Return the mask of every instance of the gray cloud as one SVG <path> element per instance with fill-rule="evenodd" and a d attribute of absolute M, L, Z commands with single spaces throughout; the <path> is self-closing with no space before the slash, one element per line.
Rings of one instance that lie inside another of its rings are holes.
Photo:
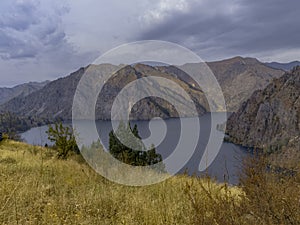
<path fill-rule="evenodd" d="M 36 13 L 38 5 L 38 2 L 31 1 L 27 2 L 19 1 L 9 7 L 8 6 L 8 10 L 1 14 L 0 21 L 0 26 L 2 29 L 5 28 L 11 28 L 20 31 L 28 29 L 30 25 L 37 24 L 39 21 L 38 16 Z"/>
<path fill-rule="evenodd" d="M 38 80 L 40 81 L 57 78 L 65 75 L 87 64 L 95 57 L 95 53 L 91 51 L 87 54 L 78 52 L 75 45 L 69 42 L 65 29 L 63 18 L 70 11 L 67 5 L 64 1 L 54 0 L 49 1 L 29 0 L 2 0 L 0 10 L 0 58 L 2 86 Z"/>
<path fill-rule="evenodd" d="M 72 48 L 66 45 L 64 30 L 62 26 L 61 14 L 61 10 L 53 9 L 50 8 L 46 9 L 41 5 L 40 1 L 31 0 L 27 1 L 14 1 L 7 7 L 7 11 L 1 14 L 0 19 L 0 54 L 3 60 L 4 59 L 32 58 L 47 51 L 55 50 L 57 47 Z"/>
<path fill-rule="evenodd" d="M 0 50 L 1 86 L 16 84 L 28 81 L 52 79 L 63 76 L 75 70 L 92 62 L 96 57 L 112 48 L 130 41 L 153 39 L 172 41 L 185 46 L 196 52 L 205 60 L 216 60 L 238 55 L 257 57 L 261 60 L 276 61 L 291 61 L 300 59 L 300 33 L 299 14 L 300 2 L 295 0 L 288 1 L 284 0 L 128 0 L 124 1 L 114 0 L 87 0 L 83 1 L 65 0 L 0 0 Z"/>
<path fill-rule="evenodd" d="M 169 11 L 168 15 L 165 19 L 158 22 L 153 18 L 153 25 L 150 24 L 140 35 L 139 39 L 160 39 L 174 41 L 180 44 L 184 43 L 188 47 L 202 53 L 206 57 L 210 59 L 219 58 L 230 55 L 258 55 L 266 51 L 281 50 L 286 50 L 300 48 L 300 24 L 297 22 L 300 18 L 299 10 L 300 6 L 300 1 L 270 0 L 230 0 L 226 1 L 222 0 L 205 0 L 203 1 L 189 1 L 189 6 L 187 11 Z"/>

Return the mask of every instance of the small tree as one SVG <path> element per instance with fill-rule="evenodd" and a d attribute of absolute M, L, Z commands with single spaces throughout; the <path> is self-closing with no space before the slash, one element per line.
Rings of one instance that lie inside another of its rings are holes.
<path fill-rule="evenodd" d="M 142 166 L 153 165 L 158 163 L 162 161 L 162 156 L 156 152 L 155 148 L 152 144 L 151 150 L 145 151 L 146 148 L 141 141 L 131 140 L 131 144 L 135 146 L 135 149 L 140 149 L 141 151 L 134 150 L 126 146 L 120 142 L 118 138 L 112 130 L 109 135 L 109 150 L 112 155 L 117 159 L 127 164 L 135 166 Z M 132 132 L 134 136 L 141 140 L 141 138 L 139 135 L 137 125 L 135 125 L 132 130 L 129 122 L 127 128 L 123 122 L 120 122 L 117 132 L 119 137 L 126 138 L 130 138 L 126 135 L 128 132 Z"/>
<path fill-rule="evenodd" d="M 79 149 L 76 142 L 74 133 L 72 128 L 68 126 L 62 126 L 64 125 L 60 122 L 61 123 L 56 123 L 52 126 L 53 125 L 49 125 L 48 132 L 47 130 L 48 138 L 50 141 L 55 143 L 54 146 L 56 149 L 58 154 L 58 158 L 62 159 L 66 159 L 71 152 L 79 154 Z"/>

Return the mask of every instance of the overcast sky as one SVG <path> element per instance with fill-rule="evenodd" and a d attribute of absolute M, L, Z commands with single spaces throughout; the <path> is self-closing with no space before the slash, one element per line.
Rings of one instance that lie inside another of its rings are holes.
<path fill-rule="evenodd" d="M 1 77 L 0 86 L 10 86 L 30 81 L 52 80 L 56 78 L 64 76 L 81 67 L 89 64 L 104 52 L 123 43 L 141 40 L 162 40 L 175 42 L 193 50 L 203 59 L 207 61 L 212 61 L 232 57 L 237 55 L 244 56 L 256 57 L 262 61 L 274 61 L 287 62 L 300 59 L 300 0 L 122 0 L 0 0 L 0 59 Z"/>

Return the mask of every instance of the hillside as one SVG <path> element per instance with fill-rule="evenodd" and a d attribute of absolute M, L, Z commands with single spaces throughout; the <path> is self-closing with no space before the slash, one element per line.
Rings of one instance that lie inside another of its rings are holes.
<path fill-rule="evenodd" d="M 228 112 L 233 112 L 237 111 L 241 104 L 249 98 L 254 92 L 254 91 L 264 89 L 273 79 L 278 78 L 284 74 L 283 70 L 273 69 L 266 66 L 255 58 L 248 58 L 236 57 L 234 58 L 216 62 L 209 62 L 208 65 L 211 69 L 215 75 L 223 91 L 225 99 Z"/>
<path fill-rule="evenodd" d="M 25 97 L 34 92 L 41 89 L 42 88 L 48 83 L 51 81 L 45 81 L 45 82 L 38 83 L 40 82 L 32 82 L 24 84 L 19 85 L 11 88 L 0 88 L 0 105 L 11 100 L 12 99 L 16 97 Z"/>
<path fill-rule="evenodd" d="M 175 176 L 161 183 L 149 186 L 139 187 L 128 187 L 110 182 L 96 173 L 85 163 L 81 157 L 75 155 L 67 160 L 59 160 L 55 158 L 55 153 L 52 149 L 39 147 L 6 140 L 0 143 L 0 181 L 1 185 L 0 192 L 0 224 L 64 224 L 68 225 L 79 224 L 101 225 L 110 224 L 130 224 L 135 225 L 146 224 L 150 225 L 193 224 L 202 224 L 206 225 L 217 224 L 227 225 L 254 224 L 299 224 L 300 220 L 299 203 L 299 177 L 281 177 L 279 183 L 277 175 L 266 173 L 265 168 L 261 170 L 256 161 L 254 168 L 250 168 L 240 187 L 230 187 L 226 184 L 218 184 L 208 178 L 188 177 L 184 175 Z"/>
<path fill-rule="evenodd" d="M 133 66 L 127 66 L 118 72 L 103 88 L 103 97 L 98 99 L 96 110 L 97 115 L 104 115 L 100 119 L 110 119 L 110 109 L 116 96 L 117 96 L 124 87 L 132 81 L 149 76 L 165 78 L 174 82 L 186 91 L 194 102 L 199 115 L 203 115 L 208 109 L 208 104 L 204 95 L 200 88 L 193 88 L 191 84 L 168 73 L 161 71 L 157 68 L 142 64 L 138 64 Z M 154 117 L 170 118 L 178 117 L 178 113 L 173 105 L 162 99 L 154 97 L 149 97 L 140 101 L 133 106 L 131 112 L 131 119 L 144 120 L 150 119 Z M 156 81 L 148 81 L 143 84 L 153 87 L 150 89 L 142 89 L 137 85 L 133 86 L 136 92 L 131 92 L 126 95 L 131 96 L 138 96 L 140 91 L 144 92 L 146 96 L 153 96 L 158 93 L 165 94 L 173 99 L 174 102 L 180 102 L 182 107 L 178 109 L 184 112 L 184 116 L 195 116 L 198 114 L 189 114 L 189 104 L 185 102 L 184 97 L 180 95 L 180 93 L 175 92 L 176 88 L 169 83 L 165 93 L 161 88 L 161 84 Z M 181 70 L 176 68 L 177 72 Z"/>
<path fill-rule="evenodd" d="M 255 58 L 249 58 L 236 57 L 228 59 L 214 62 L 207 62 L 207 64 L 214 74 L 220 85 L 223 91 L 226 103 L 227 111 L 232 112 L 237 111 L 240 105 L 245 101 L 252 95 L 254 91 L 262 89 L 266 87 L 273 79 L 278 78 L 284 74 L 284 71 L 278 69 L 274 69 L 266 66 Z M 195 83 L 191 77 L 182 71 L 173 66 L 165 67 L 167 66 L 160 66 L 159 70 L 173 75 L 179 79 L 183 80 L 188 83 L 192 87 Z M 189 71 L 193 68 L 190 64 L 188 64 L 178 67 L 181 69 Z M 197 74 L 197 71 L 194 72 Z"/>
<path fill-rule="evenodd" d="M 209 190 L 213 196 L 225 196 L 225 192 L 231 200 L 237 199 L 241 191 L 237 188 L 229 188 L 228 192 L 222 191 L 224 187 L 213 182 L 182 176 L 175 177 L 156 185 L 141 187 L 128 187 L 110 182 L 93 171 L 79 157 L 67 160 L 56 160 L 53 150 L 10 141 L 0 142 L 0 180 L 1 184 L 0 193 L 0 224 L 7 224 L 102 224 L 151 224 L 155 225 L 162 224 L 193 224 L 195 213 L 189 199 L 187 185 L 194 185 L 190 191 L 199 191 L 199 197 L 203 196 L 201 201 L 210 201 L 201 190 L 201 185 Z M 214 210 L 212 206 L 207 212 Z"/>
<path fill-rule="evenodd" d="M 300 67 L 296 67 L 292 72 L 288 72 L 283 76 L 270 84 L 263 90 L 254 93 L 249 100 L 247 100 L 237 112 L 232 114 L 229 119 L 227 125 L 227 132 L 231 137 L 234 142 L 247 146 L 253 146 L 261 148 L 276 148 L 276 146 L 287 145 L 289 141 L 300 136 Z"/>
<path fill-rule="evenodd" d="M 92 65 L 86 68 L 82 68 L 76 72 L 64 78 L 59 79 L 50 83 L 40 90 L 30 95 L 23 98 L 17 98 L 5 104 L 0 108 L 13 112 L 19 115 L 35 115 L 46 118 L 60 118 L 64 120 L 72 120 L 72 107 L 75 91 L 78 83 L 85 71 L 99 74 L 99 76 L 107 71 L 113 71 L 117 69 L 117 66 L 106 64 L 96 66 Z M 200 115 L 206 112 L 207 104 L 204 96 L 201 90 L 195 88 L 191 89 L 189 84 L 166 73 L 161 72 L 153 67 L 140 64 L 132 66 L 127 66 L 117 72 L 107 83 L 104 87 L 96 106 L 96 118 L 106 120 L 111 119 L 110 111 L 114 98 L 125 85 L 132 81 L 149 75 L 162 77 L 173 80 L 190 94 L 195 101 L 198 111 Z M 139 102 L 133 107 L 131 114 L 131 118 L 143 120 L 150 119 L 157 115 L 163 118 L 178 117 L 177 111 L 168 103 L 157 98 L 150 97 Z M 171 92 L 171 96 L 181 102 L 182 96 Z M 161 92 L 158 84 L 151 84 L 157 92 Z M 92 81 L 91 86 L 86 89 L 94 89 L 93 83 L 97 83 Z M 147 94 L 151 96 L 151 91 Z M 86 102 L 86 99 L 81 100 Z"/>
<path fill-rule="evenodd" d="M 15 98 L 8 102 L 0 106 L 0 110 L 12 112 L 19 115 L 24 116 L 32 116 L 32 115 L 51 119 L 55 117 L 71 118 L 72 95 L 73 97 L 78 83 L 84 71 L 83 67 L 77 71 L 69 76 L 52 81 L 43 88 L 25 97 L 19 97 Z"/>
<path fill-rule="evenodd" d="M 48 84 L 42 89 L 24 97 L 21 96 L 10 101 L 0 107 L 0 109 L 12 112 L 21 115 L 32 116 L 32 115 L 50 119 L 55 118 L 60 118 L 64 120 L 70 120 L 72 117 L 71 112 L 74 94 L 79 80 L 87 69 L 91 72 L 101 75 L 107 71 L 114 71 L 119 67 L 107 64 L 101 65 L 92 65 L 86 68 L 82 68 L 66 77 L 59 79 Z M 228 111 L 233 111 L 237 110 L 241 103 L 249 98 L 254 91 L 262 89 L 274 79 L 279 77 L 285 72 L 270 68 L 255 59 L 238 57 L 227 60 L 207 63 L 216 76 L 224 93 Z M 175 82 L 183 88 L 191 97 L 195 103 L 199 115 L 209 111 L 208 105 L 205 96 L 197 84 L 195 87 L 195 81 L 181 70 L 174 66 L 152 66 L 141 64 L 137 64 L 132 66 L 127 66 L 121 70 L 113 77 L 109 81 L 105 86 L 97 103 L 96 110 L 96 118 L 105 120 L 110 119 L 110 109 L 115 97 L 124 86 L 132 81 L 149 75 L 166 78 Z M 133 108 L 131 114 L 132 119 L 147 120 L 155 116 L 164 118 L 179 117 L 174 107 L 162 99 L 150 97 L 137 103 Z M 182 96 L 175 94 L 172 90 L 173 87 L 169 87 L 170 96 L 174 95 L 174 100 L 178 102 L 182 102 Z M 158 84 L 153 84 L 147 83 L 152 86 L 157 92 L 161 92 Z M 152 95 L 149 90 L 145 90 L 148 95 Z M 188 106 L 182 107 L 183 111 L 189 107 Z M 181 68 L 187 67 L 192 66 L 187 64 Z M 194 116 L 187 113 L 184 116 Z M 92 84 L 97 82 L 91 81 Z M 92 86 L 88 88 L 96 88 Z"/>

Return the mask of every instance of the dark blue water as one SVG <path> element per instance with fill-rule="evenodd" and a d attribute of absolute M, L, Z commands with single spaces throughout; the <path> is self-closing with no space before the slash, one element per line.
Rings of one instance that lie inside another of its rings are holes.
<path fill-rule="evenodd" d="M 242 160 L 249 155 L 244 148 L 233 144 L 224 142 L 221 147 L 219 154 L 206 171 L 200 174 L 206 174 L 217 179 L 219 182 L 227 181 L 232 184 L 237 184 L 239 179 L 238 178 L 241 171 Z M 195 174 L 199 175 L 200 173 L 198 170 L 200 161 L 208 141 L 211 128 L 212 129 L 216 129 L 215 127 L 211 127 L 211 117 L 209 113 L 199 118 L 200 122 L 200 134 L 198 143 L 195 152 L 191 158 L 179 172 L 179 173 L 183 173 L 187 172 L 191 175 Z M 174 150 L 178 142 L 181 130 L 180 119 L 170 119 L 164 120 L 167 131 L 165 138 L 162 138 L 162 142 L 156 148 L 159 153 L 165 158 L 169 156 Z M 89 133 L 89 128 L 90 121 L 81 121 L 82 125 L 86 127 L 86 131 L 91 140 L 96 140 L 100 137 L 103 145 L 108 149 L 108 140 L 109 142 L 108 134 L 112 129 L 112 125 L 110 121 L 96 121 L 99 137 L 95 134 Z M 32 129 L 22 134 L 21 137 L 28 143 L 35 145 L 45 145 L 45 143 L 52 144 L 48 141 L 46 131 L 48 129 L 47 125 L 42 127 L 32 128 Z M 140 136 L 145 139 L 150 136 L 149 121 L 133 121 L 132 124 L 137 124 Z M 161 121 L 152 121 L 151 125 L 161 130 Z M 192 118 L 184 118 L 184 123 L 194 123 L 196 119 Z M 216 138 L 222 138 L 222 132 L 218 130 L 219 137 Z M 221 124 L 224 121 L 220 121 Z M 184 132 L 189 132 L 188 130 Z"/>

